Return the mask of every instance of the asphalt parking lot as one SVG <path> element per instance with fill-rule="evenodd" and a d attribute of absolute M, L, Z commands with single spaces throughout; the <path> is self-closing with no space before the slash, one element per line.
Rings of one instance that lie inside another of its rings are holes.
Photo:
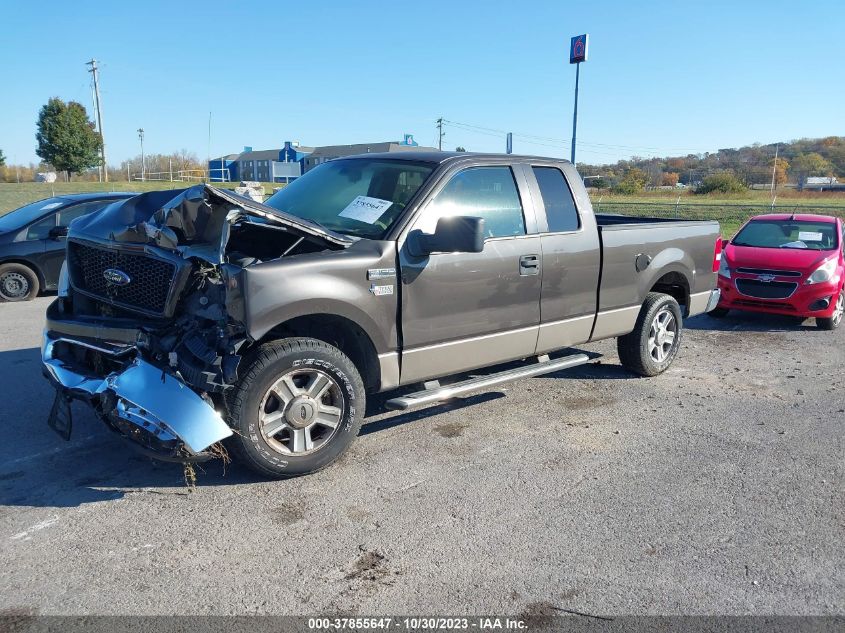
<path fill-rule="evenodd" d="M 606 354 L 600 364 L 526 380 L 437 407 L 409 413 L 379 413 L 378 402 L 350 452 L 333 468 L 292 481 L 262 481 L 236 465 L 207 464 L 193 493 L 186 490 L 180 465 L 153 462 L 135 453 L 77 404 L 73 441 L 66 443 L 45 426 L 53 392 L 40 373 L 39 338 L 48 297 L 26 304 L 0 304 L 0 422 L 4 437 L 0 447 L 0 610 L 44 614 L 530 614 L 565 608 L 591 614 L 845 614 L 845 522 L 843 484 L 845 400 L 845 328 L 832 333 L 786 319 L 743 315 L 717 320 L 705 316 L 689 320 L 681 355 L 668 373 L 653 379 L 633 378 L 618 366 L 613 340 L 584 348 Z"/>

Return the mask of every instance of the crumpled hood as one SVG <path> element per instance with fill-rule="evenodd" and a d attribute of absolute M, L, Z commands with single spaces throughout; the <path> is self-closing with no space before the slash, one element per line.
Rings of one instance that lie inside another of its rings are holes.
<path fill-rule="evenodd" d="M 245 217 L 260 218 L 267 223 L 285 228 L 294 234 L 320 241 L 333 248 L 346 247 L 355 241 L 351 238 L 328 230 L 314 223 L 206 184 L 201 184 L 185 189 L 148 192 L 110 205 L 100 212 L 80 218 L 72 224 L 69 236 L 123 243 L 149 244 L 186 254 L 200 254 L 214 263 L 220 263 L 229 234 L 229 227 L 236 221 Z"/>

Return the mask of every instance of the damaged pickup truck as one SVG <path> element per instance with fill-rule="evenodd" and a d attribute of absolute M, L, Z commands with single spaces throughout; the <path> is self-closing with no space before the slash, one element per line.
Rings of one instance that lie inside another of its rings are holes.
<path fill-rule="evenodd" d="M 75 221 L 70 227 L 58 298 L 49 306 L 42 351 L 45 374 L 58 390 L 48 423 L 67 439 L 71 434 L 70 400 L 88 401 L 107 425 L 156 457 L 188 462 L 230 452 L 264 475 L 282 477 L 314 472 L 336 460 L 359 432 L 368 394 L 400 389 L 386 406 L 399 409 L 428 404 L 507 381 L 585 364 L 592 356 L 559 349 L 616 336 L 621 363 L 639 375 L 658 375 L 671 364 L 680 347 L 683 318 L 712 309 L 718 300 L 716 276 L 721 248 L 718 223 L 596 215 L 574 166 L 556 159 L 494 155 L 409 152 L 343 158 L 320 165 L 260 204 L 210 186 L 142 194 Z"/>

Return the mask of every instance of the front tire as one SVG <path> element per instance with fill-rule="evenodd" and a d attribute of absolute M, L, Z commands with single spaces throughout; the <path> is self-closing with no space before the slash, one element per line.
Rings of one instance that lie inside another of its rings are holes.
<path fill-rule="evenodd" d="M 845 288 L 842 288 L 837 297 L 833 314 L 827 318 L 816 318 L 816 325 L 818 329 L 830 331 L 838 328 L 842 322 L 843 316 L 845 313 Z"/>
<path fill-rule="evenodd" d="M 33 300 L 38 294 L 40 289 L 38 275 L 26 265 L 14 263 L 0 265 L 0 301 L 12 302 Z"/>
<path fill-rule="evenodd" d="M 617 349 L 622 365 L 630 371 L 641 376 L 654 376 L 663 372 L 669 367 L 676 356 L 680 346 L 683 326 L 680 306 L 674 298 L 665 294 L 652 292 L 647 294 L 632 332 L 617 339 Z"/>
<path fill-rule="evenodd" d="M 283 478 L 305 475 L 323 469 L 339 458 L 355 438 L 362 424 L 366 398 L 362 379 L 355 365 L 338 349 L 322 341 L 308 338 L 288 338 L 264 344 L 246 362 L 237 386 L 227 398 L 229 424 L 235 432 L 229 443 L 235 456 L 256 472 L 268 477 Z"/>

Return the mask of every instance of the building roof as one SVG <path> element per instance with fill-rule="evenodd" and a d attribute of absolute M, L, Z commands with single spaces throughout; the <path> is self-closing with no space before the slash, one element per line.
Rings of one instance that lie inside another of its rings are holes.
<path fill-rule="evenodd" d="M 272 149 L 270 150 L 257 150 L 241 153 L 237 158 L 238 161 L 249 160 L 274 160 L 278 161 L 279 155 L 282 150 L 280 149 Z"/>
<path fill-rule="evenodd" d="M 387 153 L 408 151 L 415 152 L 438 151 L 434 148 L 418 146 L 413 146 L 405 145 L 398 141 L 390 141 L 388 142 L 365 143 L 346 145 L 340 145 L 316 147 L 309 157 L 335 157 L 374 153 Z"/>

